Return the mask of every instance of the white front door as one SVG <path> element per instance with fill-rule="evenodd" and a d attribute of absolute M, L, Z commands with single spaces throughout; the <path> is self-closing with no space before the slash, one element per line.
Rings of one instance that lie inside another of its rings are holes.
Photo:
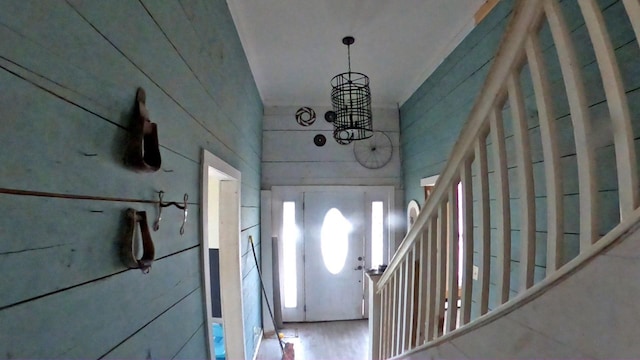
<path fill-rule="evenodd" d="M 321 321 L 359 319 L 363 318 L 363 301 L 364 297 L 363 276 L 365 249 L 365 191 L 315 191 L 304 193 L 304 258 L 306 321 Z"/>

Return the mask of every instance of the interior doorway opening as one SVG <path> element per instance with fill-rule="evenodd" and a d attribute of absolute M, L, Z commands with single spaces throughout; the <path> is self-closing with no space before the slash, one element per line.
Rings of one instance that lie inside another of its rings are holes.
<path fill-rule="evenodd" d="M 203 149 L 202 156 L 202 241 L 201 241 L 203 293 L 205 304 L 205 325 L 206 342 L 211 359 L 217 358 L 213 330 L 214 324 L 222 324 L 226 359 L 245 359 L 244 323 L 242 285 L 240 231 L 240 199 L 241 173 L 226 162 Z"/>

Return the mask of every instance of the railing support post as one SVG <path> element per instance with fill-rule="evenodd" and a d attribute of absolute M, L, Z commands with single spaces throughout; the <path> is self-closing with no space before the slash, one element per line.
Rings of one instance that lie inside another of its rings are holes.
<path fill-rule="evenodd" d="M 369 280 L 369 299 L 368 330 L 370 343 L 368 357 L 369 360 L 380 359 L 380 333 L 382 324 L 381 319 L 381 296 L 377 291 L 377 285 L 382 273 L 376 270 L 371 270 L 366 272 L 365 272 Z"/>

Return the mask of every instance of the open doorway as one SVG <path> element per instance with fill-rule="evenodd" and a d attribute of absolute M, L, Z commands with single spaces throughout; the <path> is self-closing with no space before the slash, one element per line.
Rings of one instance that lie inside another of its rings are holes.
<path fill-rule="evenodd" d="M 221 324 L 223 329 L 224 347 L 227 359 L 245 359 L 241 261 L 240 228 L 240 198 L 241 172 L 204 149 L 202 155 L 202 244 L 202 272 L 205 307 L 205 331 L 210 358 L 215 359 L 215 346 L 212 328 L 214 324 Z"/>

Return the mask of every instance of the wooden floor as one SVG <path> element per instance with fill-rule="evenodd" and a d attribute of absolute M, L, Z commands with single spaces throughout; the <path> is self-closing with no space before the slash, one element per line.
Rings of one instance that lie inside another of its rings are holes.
<path fill-rule="evenodd" d="M 283 341 L 294 344 L 295 360 L 355 359 L 354 360 L 367 358 L 369 344 L 367 324 L 367 320 L 354 320 L 350 321 L 319 322 L 313 323 L 286 323 L 284 329 L 279 331 L 284 335 Z M 282 356 L 277 339 L 273 336 L 263 339 L 257 356 L 257 360 L 280 360 Z"/>

